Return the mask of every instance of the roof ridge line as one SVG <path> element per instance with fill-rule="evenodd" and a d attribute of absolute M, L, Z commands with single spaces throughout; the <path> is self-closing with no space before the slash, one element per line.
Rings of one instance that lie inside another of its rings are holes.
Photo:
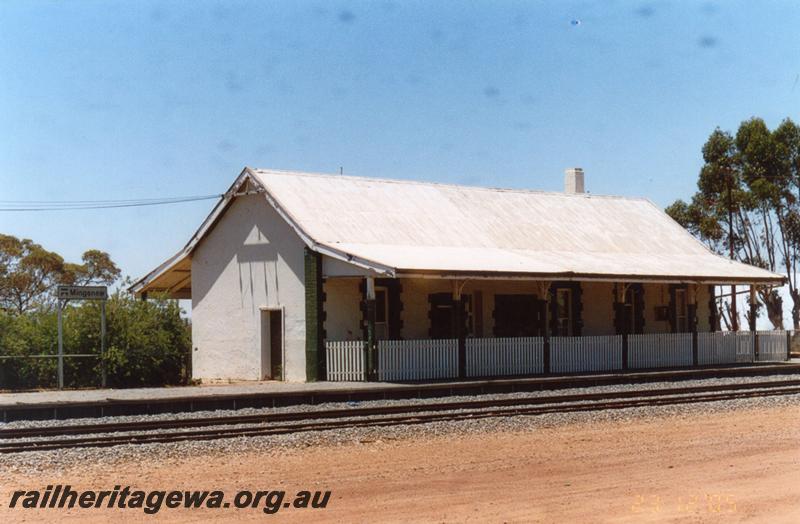
<path fill-rule="evenodd" d="M 333 173 L 311 172 L 275 169 L 255 168 L 248 168 L 257 173 L 326 178 L 345 179 L 361 181 L 370 181 L 399 184 L 410 184 L 428 186 L 449 187 L 462 189 L 479 190 L 493 192 L 506 192 L 526 194 L 535 194 L 561 196 L 571 198 L 575 197 L 612 199 L 642 201 L 649 201 L 644 197 L 617 195 L 611 195 L 587 193 L 567 193 L 563 192 L 521 188 L 508 188 L 481 186 L 408 179 L 400 179 L 347 175 Z"/>

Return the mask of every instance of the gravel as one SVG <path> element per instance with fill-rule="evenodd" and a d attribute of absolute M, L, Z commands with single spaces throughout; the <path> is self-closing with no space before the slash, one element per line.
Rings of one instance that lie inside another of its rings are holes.
<path fill-rule="evenodd" d="M 332 409 L 344 409 L 356 407 L 377 407 L 414 404 L 422 406 L 433 403 L 454 402 L 479 399 L 483 400 L 531 398 L 543 398 L 554 396 L 608 392 L 639 391 L 665 389 L 679 387 L 726 385 L 790 380 L 796 377 L 792 375 L 779 374 L 763 376 L 718 378 L 678 381 L 670 381 L 646 383 L 597 386 L 585 386 L 574 388 L 528 392 L 505 393 L 392 400 L 382 400 L 310 404 L 271 408 L 246 408 L 235 410 L 200 411 L 149 415 L 119 416 L 96 418 L 80 418 L 61 420 L 30 421 L 24 420 L 5 423 L 0 422 L 0 429 L 51 427 L 108 423 L 138 422 L 152 420 L 167 420 L 188 419 L 234 415 L 253 415 L 289 412 L 302 412 Z"/>
<path fill-rule="evenodd" d="M 24 474 L 73 472 L 97 467 L 108 468 L 143 457 L 169 464 L 179 464 L 183 458 L 188 456 L 256 452 L 268 455 L 281 453 L 285 450 L 317 446 L 369 445 L 375 443 L 416 438 L 434 438 L 494 431 L 508 432 L 537 430 L 566 424 L 607 422 L 623 424 L 650 417 L 670 417 L 687 418 L 744 409 L 759 409 L 800 406 L 800 395 L 786 395 L 667 406 L 650 406 L 603 411 L 556 413 L 532 416 L 514 416 L 458 421 L 446 421 L 403 426 L 350 428 L 272 436 L 235 438 L 207 441 L 189 441 L 161 444 L 122 445 L 109 448 L 92 448 L 20 453 L 0 456 L 0 471 L 9 474 Z M 658 384 L 629 386 L 606 386 L 590 389 L 618 391 L 625 388 L 658 389 Z M 566 392 L 562 390 L 558 392 L 543 392 L 542 395 Z M 709 380 L 694 381 L 709 385 Z M 426 398 L 420 404 L 433 401 Z M 142 417 L 123 417 L 135 420 Z M 587 392 L 588 387 L 576 391 Z M 742 379 L 732 381 L 740 384 Z M 725 382 L 732 379 L 717 379 Z"/>

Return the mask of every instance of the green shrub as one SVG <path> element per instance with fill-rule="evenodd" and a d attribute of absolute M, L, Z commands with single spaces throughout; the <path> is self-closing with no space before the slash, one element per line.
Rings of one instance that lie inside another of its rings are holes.
<path fill-rule="evenodd" d="M 110 297 L 106 304 L 107 329 L 105 362 L 107 369 L 107 383 L 109 387 L 161 386 L 185 383 L 190 375 L 188 364 L 191 347 L 190 325 L 182 316 L 178 301 L 155 298 L 145 301 L 137 300 L 129 294 L 119 291 Z M 57 355 L 57 312 L 53 310 L 41 310 L 20 314 L 0 313 L 0 355 L 24 356 L 46 354 Z M 63 313 L 64 349 L 65 354 L 100 354 L 100 302 L 88 301 L 68 304 Z M 0 388 L 9 389 L 51 388 L 57 386 L 57 358 L 15 358 L 0 360 Z M 94 387 L 100 384 L 102 361 L 98 358 L 65 358 L 64 375 L 66 387 Z"/>

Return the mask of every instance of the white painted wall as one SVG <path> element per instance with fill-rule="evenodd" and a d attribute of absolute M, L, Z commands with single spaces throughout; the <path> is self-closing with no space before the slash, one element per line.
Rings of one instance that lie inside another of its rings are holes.
<path fill-rule="evenodd" d="M 193 377 L 202 380 L 225 379 L 261 380 L 261 308 L 284 307 L 284 372 L 287 381 L 305 381 L 305 311 L 303 242 L 260 195 L 249 195 L 236 198 L 214 228 L 197 247 L 192 257 L 192 303 Z"/>

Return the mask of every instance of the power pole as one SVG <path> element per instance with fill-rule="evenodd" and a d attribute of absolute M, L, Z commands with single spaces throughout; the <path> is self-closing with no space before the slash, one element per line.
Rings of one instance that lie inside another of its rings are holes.
<path fill-rule="evenodd" d="M 732 170 L 728 168 L 727 186 L 728 200 L 729 241 L 730 260 L 734 260 L 733 218 L 732 183 L 733 174 Z M 731 284 L 731 327 L 734 332 L 739 330 L 736 296 L 736 286 Z"/>

